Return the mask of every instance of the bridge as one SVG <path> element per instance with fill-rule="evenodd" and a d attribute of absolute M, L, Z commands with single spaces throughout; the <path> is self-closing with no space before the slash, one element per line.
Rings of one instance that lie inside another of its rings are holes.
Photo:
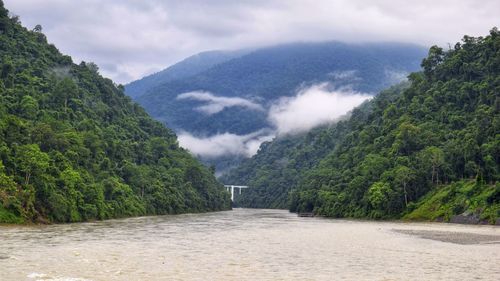
<path fill-rule="evenodd" d="M 229 185 L 224 185 L 224 186 L 228 192 L 231 192 L 231 200 L 234 201 L 235 188 L 239 190 L 239 194 L 241 194 L 242 189 L 249 188 L 248 186 Z"/>

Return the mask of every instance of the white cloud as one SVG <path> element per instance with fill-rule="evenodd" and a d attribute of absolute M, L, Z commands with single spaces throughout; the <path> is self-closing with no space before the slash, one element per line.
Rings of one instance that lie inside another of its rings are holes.
<path fill-rule="evenodd" d="M 278 134 L 285 134 L 303 132 L 311 129 L 317 126 L 334 121 L 373 96 L 370 95 L 342 90 L 328 90 L 328 84 L 324 83 L 318 85 L 314 85 L 306 89 L 300 91 L 295 97 L 287 98 L 283 98 L 276 104 L 271 107 L 268 118 L 276 128 Z"/>
<path fill-rule="evenodd" d="M 146 1 L 130 0 L 43 0 L 4 0 L 7 8 L 20 16 L 23 23 L 30 28 L 38 24 L 42 25 L 47 36 L 63 52 L 71 55 L 77 60 L 93 61 L 99 65 L 103 73 L 119 83 L 128 82 L 161 69 L 195 53 L 206 50 L 254 47 L 297 41 L 317 41 L 336 40 L 353 42 L 366 41 L 402 41 L 428 45 L 435 44 L 444 45 L 458 41 L 465 34 L 473 36 L 485 35 L 489 29 L 498 24 L 498 12 L 500 8 L 499 0 L 431 0 L 405 1 L 403 6 L 398 0 L 244 0 L 240 1 L 224 0 L 211 1 L 197 0 L 182 1 L 174 0 L 150 0 Z"/>
<path fill-rule="evenodd" d="M 234 155 L 250 157 L 256 153 L 263 142 L 272 140 L 277 135 L 305 132 L 319 125 L 332 122 L 344 115 L 364 101 L 371 98 L 373 96 L 346 90 L 328 90 L 329 84 L 323 83 L 299 91 L 295 97 L 291 97 L 283 98 L 271 107 L 268 113 L 268 119 L 275 127 L 273 130 L 269 129 L 265 129 L 246 135 L 239 135 L 228 133 L 219 134 L 205 137 L 198 137 L 186 132 L 180 132 L 178 135 L 180 145 L 198 156 L 205 158 L 216 158 L 221 156 Z M 186 96 L 195 97 L 199 100 L 214 101 L 214 96 L 210 94 L 202 92 L 191 92 Z M 216 110 L 221 108 L 213 106 Z"/>
<path fill-rule="evenodd" d="M 265 130 L 259 130 L 259 131 L 246 135 L 239 135 L 228 133 L 220 134 L 208 137 L 197 137 L 187 132 L 182 132 L 178 134 L 178 139 L 181 146 L 187 149 L 194 154 L 206 158 L 213 158 L 230 155 L 239 155 L 247 157 L 250 157 L 256 153 L 262 142 L 271 140 L 275 137 L 273 134 Z"/>
<path fill-rule="evenodd" d="M 228 97 L 216 96 L 209 92 L 199 91 L 194 91 L 192 92 L 184 93 L 177 96 L 177 100 L 187 99 L 207 102 L 207 104 L 196 107 L 195 110 L 197 110 L 208 115 L 212 115 L 221 111 L 229 107 L 234 107 L 236 106 L 258 111 L 263 111 L 264 109 L 262 106 L 249 100 L 243 98 L 235 97 Z"/>

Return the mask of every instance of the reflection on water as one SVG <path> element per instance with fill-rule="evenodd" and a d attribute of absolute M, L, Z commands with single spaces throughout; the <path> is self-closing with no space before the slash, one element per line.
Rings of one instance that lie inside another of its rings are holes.
<path fill-rule="evenodd" d="M 444 224 L 411 224 L 387 222 L 368 222 L 314 218 L 300 218 L 285 211 L 267 210 L 236 209 L 227 212 L 134 218 L 99 222 L 43 226 L 0 226 L 0 280 L 71 280 L 75 281 L 94 280 L 500 280 L 500 228 L 493 226 L 471 226 Z"/>

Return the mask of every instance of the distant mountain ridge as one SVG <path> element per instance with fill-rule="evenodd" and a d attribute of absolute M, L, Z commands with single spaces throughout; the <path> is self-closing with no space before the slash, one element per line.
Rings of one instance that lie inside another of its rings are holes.
<path fill-rule="evenodd" d="M 189 58 L 157 74 L 132 83 L 126 86 L 126 92 L 144 107 L 148 113 L 177 132 L 181 143 L 208 164 L 214 164 L 219 172 L 233 166 L 252 153 L 255 143 L 270 139 L 278 129 L 271 116 L 272 109 L 285 99 L 292 99 L 311 88 L 323 85 L 320 90 L 336 91 L 346 95 L 360 94 L 375 95 L 381 90 L 406 79 L 407 74 L 420 68 L 420 62 L 426 53 L 426 48 L 417 45 L 398 43 L 375 43 L 353 44 L 332 41 L 317 43 L 293 43 L 256 49 L 251 51 L 243 51 L 204 53 Z M 208 146 L 205 142 L 214 147 L 211 151 L 200 151 L 200 147 Z M 139 86 L 143 94 L 138 96 L 136 91 Z M 220 150 L 219 156 L 214 156 L 214 150 Z M 198 70 L 194 69 L 197 64 L 201 66 Z M 190 71 L 179 71 L 186 68 Z"/>
<path fill-rule="evenodd" d="M 207 91 L 217 96 L 230 97 L 240 97 L 260 103 L 265 107 L 281 97 L 295 95 L 298 86 L 329 81 L 338 87 L 350 87 L 354 90 L 373 94 L 393 84 L 407 73 L 419 69 L 420 60 L 425 56 L 425 48 L 411 44 L 391 43 L 350 44 L 338 42 L 324 42 L 322 43 L 296 43 L 263 48 L 229 59 L 227 54 L 217 63 L 191 76 L 180 75 L 182 79 L 170 79 L 148 89 L 136 99 L 152 116 L 178 130 L 183 130 L 195 134 L 208 135 L 223 132 L 245 134 L 269 126 L 264 112 L 260 113 L 240 107 L 228 107 L 217 113 L 209 116 L 193 109 L 203 103 L 196 100 L 180 100 L 176 98 L 181 94 L 194 91 Z M 126 86 L 126 93 L 134 97 L 134 87 L 140 84 L 140 80 Z M 170 70 L 177 69 L 175 64 Z M 211 63 L 202 63 L 205 67 Z"/>
<path fill-rule="evenodd" d="M 153 74 L 149 75 L 125 85 L 127 94 L 133 98 L 137 98 L 146 93 L 150 89 L 160 85 L 164 83 L 189 77 L 204 71 L 218 64 L 240 56 L 250 51 L 251 50 L 223 51 L 217 51 L 208 51 L 196 54 L 185 59 L 165 69 Z"/>

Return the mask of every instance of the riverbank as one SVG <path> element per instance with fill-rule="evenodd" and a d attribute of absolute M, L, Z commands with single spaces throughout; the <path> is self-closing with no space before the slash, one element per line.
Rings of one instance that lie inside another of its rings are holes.
<path fill-rule="evenodd" d="M 52 222 L 42 218 L 36 221 L 28 221 L 24 220 L 20 217 L 13 214 L 7 211 L 0 205 L 0 226 L 15 226 L 26 225 L 24 226 L 49 225 L 74 224 L 82 223 L 103 222 L 103 221 L 121 219 L 135 218 L 150 217 L 162 216 L 171 215 L 169 216 L 188 214 L 198 214 L 215 212 L 228 211 L 232 211 L 232 206 L 227 209 L 222 209 L 201 211 L 191 210 L 184 212 L 180 213 L 166 214 L 146 214 L 144 215 L 132 216 L 114 217 L 101 220 L 92 219 L 83 221 L 73 222 Z"/>
<path fill-rule="evenodd" d="M 478 225 L 483 224 L 496 225 L 500 225 L 500 183 L 493 183 L 489 184 L 481 183 L 476 180 L 463 180 L 449 184 L 439 185 L 435 187 L 419 200 L 415 202 L 410 202 L 404 211 L 401 213 L 390 216 L 373 216 L 373 213 L 362 211 L 358 212 L 359 216 L 354 218 L 368 219 L 385 220 L 401 219 L 405 221 L 420 222 L 446 222 L 460 224 L 467 224 Z M 306 209 L 298 212 L 299 215 L 304 214 L 304 216 L 322 216 L 329 217 L 330 211 L 326 208 L 319 206 L 313 205 Z M 344 205 L 350 203 L 344 201 Z"/>
<path fill-rule="evenodd" d="M 500 225 L 500 184 L 479 184 L 475 181 L 461 181 L 446 185 L 440 186 L 431 191 L 415 204 L 411 206 L 410 212 L 403 216 L 403 219 L 415 221 L 440 221 L 465 224 L 493 224 Z"/>

